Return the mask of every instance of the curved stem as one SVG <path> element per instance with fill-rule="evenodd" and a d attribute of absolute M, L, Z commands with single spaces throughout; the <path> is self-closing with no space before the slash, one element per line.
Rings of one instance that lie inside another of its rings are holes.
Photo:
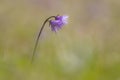
<path fill-rule="evenodd" d="M 49 19 L 54 18 L 56 17 L 54 16 L 50 16 L 52 17 L 47 18 L 44 22 L 40 30 L 37 38 L 35 44 L 33 51 L 31 63 L 33 62 L 36 51 L 39 40 L 40 37 L 42 32 L 45 25 L 49 20 Z"/>

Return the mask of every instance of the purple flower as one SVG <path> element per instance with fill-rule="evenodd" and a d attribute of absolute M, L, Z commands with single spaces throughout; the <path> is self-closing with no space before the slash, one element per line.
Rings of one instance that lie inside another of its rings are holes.
<path fill-rule="evenodd" d="M 57 16 L 56 15 L 55 20 L 51 20 L 49 21 L 51 29 L 51 30 L 56 32 L 60 29 L 66 24 L 67 24 L 67 22 L 68 16 Z"/>
<path fill-rule="evenodd" d="M 31 64 L 33 62 L 36 51 L 39 40 L 39 39 L 44 28 L 46 23 L 49 22 L 49 24 L 51 28 L 52 31 L 56 32 L 60 29 L 66 24 L 67 24 L 67 22 L 68 16 L 51 16 L 47 18 L 44 22 L 40 30 L 37 38 L 35 44 L 33 51 L 32 59 L 31 60 Z M 52 19 L 53 18 L 55 19 Z"/>

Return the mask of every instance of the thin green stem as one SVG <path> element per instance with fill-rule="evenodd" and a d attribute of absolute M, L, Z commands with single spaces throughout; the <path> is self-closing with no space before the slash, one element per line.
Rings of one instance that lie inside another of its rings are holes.
<path fill-rule="evenodd" d="M 56 17 L 54 16 L 50 16 L 52 17 L 47 18 L 44 22 L 40 30 L 37 38 L 35 44 L 33 51 L 31 63 L 33 62 L 36 51 L 38 45 L 39 39 L 43 30 L 45 25 L 49 20 L 49 19 L 54 18 Z"/>

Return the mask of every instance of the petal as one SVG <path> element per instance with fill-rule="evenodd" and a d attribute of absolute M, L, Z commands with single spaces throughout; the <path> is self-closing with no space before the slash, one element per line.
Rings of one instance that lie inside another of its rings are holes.
<path fill-rule="evenodd" d="M 51 30 L 56 32 L 57 31 L 61 28 L 61 25 L 59 20 L 51 20 L 50 22 Z"/>
<path fill-rule="evenodd" d="M 65 24 L 69 23 L 68 22 L 68 16 L 63 16 L 62 18 L 62 22 Z"/>

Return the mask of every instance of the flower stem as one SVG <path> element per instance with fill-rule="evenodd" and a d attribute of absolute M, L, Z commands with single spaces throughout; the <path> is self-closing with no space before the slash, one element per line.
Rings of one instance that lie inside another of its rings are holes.
<path fill-rule="evenodd" d="M 37 38 L 35 44 L 33 51 L 31 62 L 32 63 L 33 62 L 36 51 L 39 40 L 40 37 L 45 25 L 49 20 L 49 19 L 54 18 L 55 18 L 55 16 L 51 16 L 45 20 L 40 30 Z"/>

